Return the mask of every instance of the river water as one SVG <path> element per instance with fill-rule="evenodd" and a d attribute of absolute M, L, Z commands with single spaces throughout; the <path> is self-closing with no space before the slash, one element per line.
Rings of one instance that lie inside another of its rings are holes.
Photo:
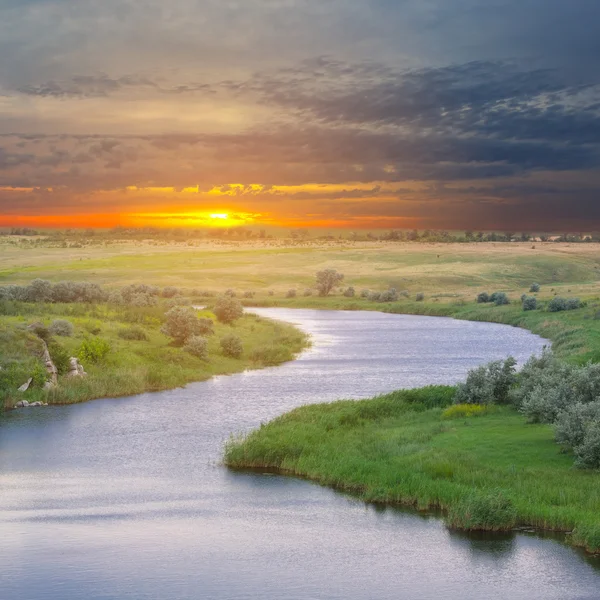
<path fill-rule="evenodd" d="M 541 349 L 545 341 L 524 330 L 501 325 L 369 312 L 334 312 L 282 309 L 255 309 L 263 315 L 296 323 L 313 336 L 313 347 L 291 364 L 192 384 L 183 389 L 63 407 L 50 407 L 10 412 L 0 425 L 0 600 L 187 600 L 440 599 L 600 599 L 600 571 L 594 561 L 554 540 L 523 534 L 489 538 L 450 533 L 438 518 L 395 509 L 374 507 L 309 482 L 267 474 L 233 473 L 219 463 L 224 442 L 231 432 L 243 432 L 300 404 L 369 396 L 399 388 L 460 381 L 470 367 L 512 354 L 521 361 Z"/>

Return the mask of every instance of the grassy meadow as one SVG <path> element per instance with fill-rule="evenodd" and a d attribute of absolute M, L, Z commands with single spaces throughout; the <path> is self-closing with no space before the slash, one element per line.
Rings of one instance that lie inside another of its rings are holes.
<path fill-rule="evenodd" d="M 365 401 L 346 401 L 301 407 L 266 424 L 242 439 L 232 439 L 225 449 L 225 463 L 234 468 L 260 468 L 308 478 L 356 495 L 365 501 L 416 506 L 420 509 L 442 508 L 450 526 L 469 529 L 502 530 L 524 527 L 570 533 L 568 540 L 593 552 L 600 552 L 600 493 L 597 473 L 574 469 L 571 458 L 556 446 L 551 426 L 526 424 L 524 417 L 508 407 L 493 407 L 476 416 L 452 415 L 452 410 L 443 411 L 452 401 L 455 388 L 437 387 L 401 391 Z"/>
<path fill-rule="evenodd" d="M 281 363 L 290 360 L 307 345 L 306 336 L 290 325 L 246 314 L 232 324 L 219 323 L 209 310 L 198 311 L 198 316 L 214 320 L 214 335 L 208 336 L 208 360 L 199 358 L 174 345 L 171 339 L 160 331 L 164 316 L 164 307 L 159 306 L 146 308 L 116 307 L 110 305 L 9 303 L 9 309 L 0 318 L 0 404 L 10 409 L 20 400 L 48 402 L 52 404 L 74 403 L 104 397 L 115 397 L 179 387 L 191 382 L 205 380 L 214 375 L 228 374 Z M 74 327 L 73 336 L 53 336 L 49 344 L 51 354 L 58 366 L 71 356 L 79 356 L 83 342 L 100 340 L 108 345 L 109 350 L 106 356 L 97 361 L 81 360 L 88 376 L 83 378 L 67 378 L 63 372 L 59 377 L 59 385 L 47 392 L 42 389 L 46 374 L 40 361 L 41 341 L 26 325 L 39 322 L 46 327 L 56 319 L 67 319 Z M 240 358 L 227 357 L 220 346 L 220 339 L 231 334 L 240 337 L 244 351 Z M 30 377 L 34 378 L 31 388 L 23 394 L 16 389 Z"/>

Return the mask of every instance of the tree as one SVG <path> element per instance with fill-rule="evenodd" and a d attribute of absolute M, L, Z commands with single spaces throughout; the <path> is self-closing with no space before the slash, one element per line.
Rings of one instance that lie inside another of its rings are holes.
<path fill-rule="evenodd" d="M 236 299 L 229 296 L 222 296 L 217 299 L 213 311 L 219 321 L 226 324 L 231 323 L 240 318 L 243 314 L 243 305 Z"/>
<path fill-rule="evenodd" d="M 205 337 L 195 335 L 191 335 L 185 344 L 184 349 L 187 352 L 203 360 L 208 360 L 208 343 Z"/>
<path fill-rule="evenodd" d="M 201 324 L 194 310 L 189 307 L 176 306 L 169 310 L 165 315 L 166 321 L 161 330 L 162 333 L 173 338 L 176 343 L 180 345 L 184 343 L 189 337 L 201 334 Z"/>
<path fill-rule="evenodd" d="M 316 286 L 320 296 L 328 296 L 332 289 L 344 280 L 344 275 L 338 272 L 334 269 L 325 269 L 325 270 L 317 272 L 316 277 Z"/>

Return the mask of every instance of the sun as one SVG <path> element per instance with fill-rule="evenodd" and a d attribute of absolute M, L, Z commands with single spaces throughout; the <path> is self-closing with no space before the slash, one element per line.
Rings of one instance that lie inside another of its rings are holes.
<path fill-rule="evenodd" d="M 227 220 L 229 217 L 230 216 L 226 213 L 212 213 L 214 214 L 210 214 L 210 218 L 213 219 Z"/>

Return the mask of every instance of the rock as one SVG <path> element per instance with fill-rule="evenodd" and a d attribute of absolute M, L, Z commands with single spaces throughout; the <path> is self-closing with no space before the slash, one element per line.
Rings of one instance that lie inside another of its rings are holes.
<path fill-rule="evenodd" d="M 30 404 L 29 403 L 29 407 L 37 407 L 42 406 L 42 403 L 38 401 L 37 401 Z"/>
<path fill-rule="evenodd" d="M 17 402 L 16 407 L 18 408 L 29 407 L 29 402 L 25 400 L 20 400 L 22 401 Z"/>
<path fill-rule="evenodd" d="M 29 378 L 27 382 L 20 386 L 18 389 L 19 392 L 24 392 L 28 390 L 30 385 L 33 380 L 33 378 Z"/>
<path fill-rule="evenodd" d="M 71 357 L 69 361 L 70 365 L 70 369 L 66 376 L 71 377 L 82 377 L 87 375 L 83 367 L 79 362 L 79 360 L 75 357 Z"/>

